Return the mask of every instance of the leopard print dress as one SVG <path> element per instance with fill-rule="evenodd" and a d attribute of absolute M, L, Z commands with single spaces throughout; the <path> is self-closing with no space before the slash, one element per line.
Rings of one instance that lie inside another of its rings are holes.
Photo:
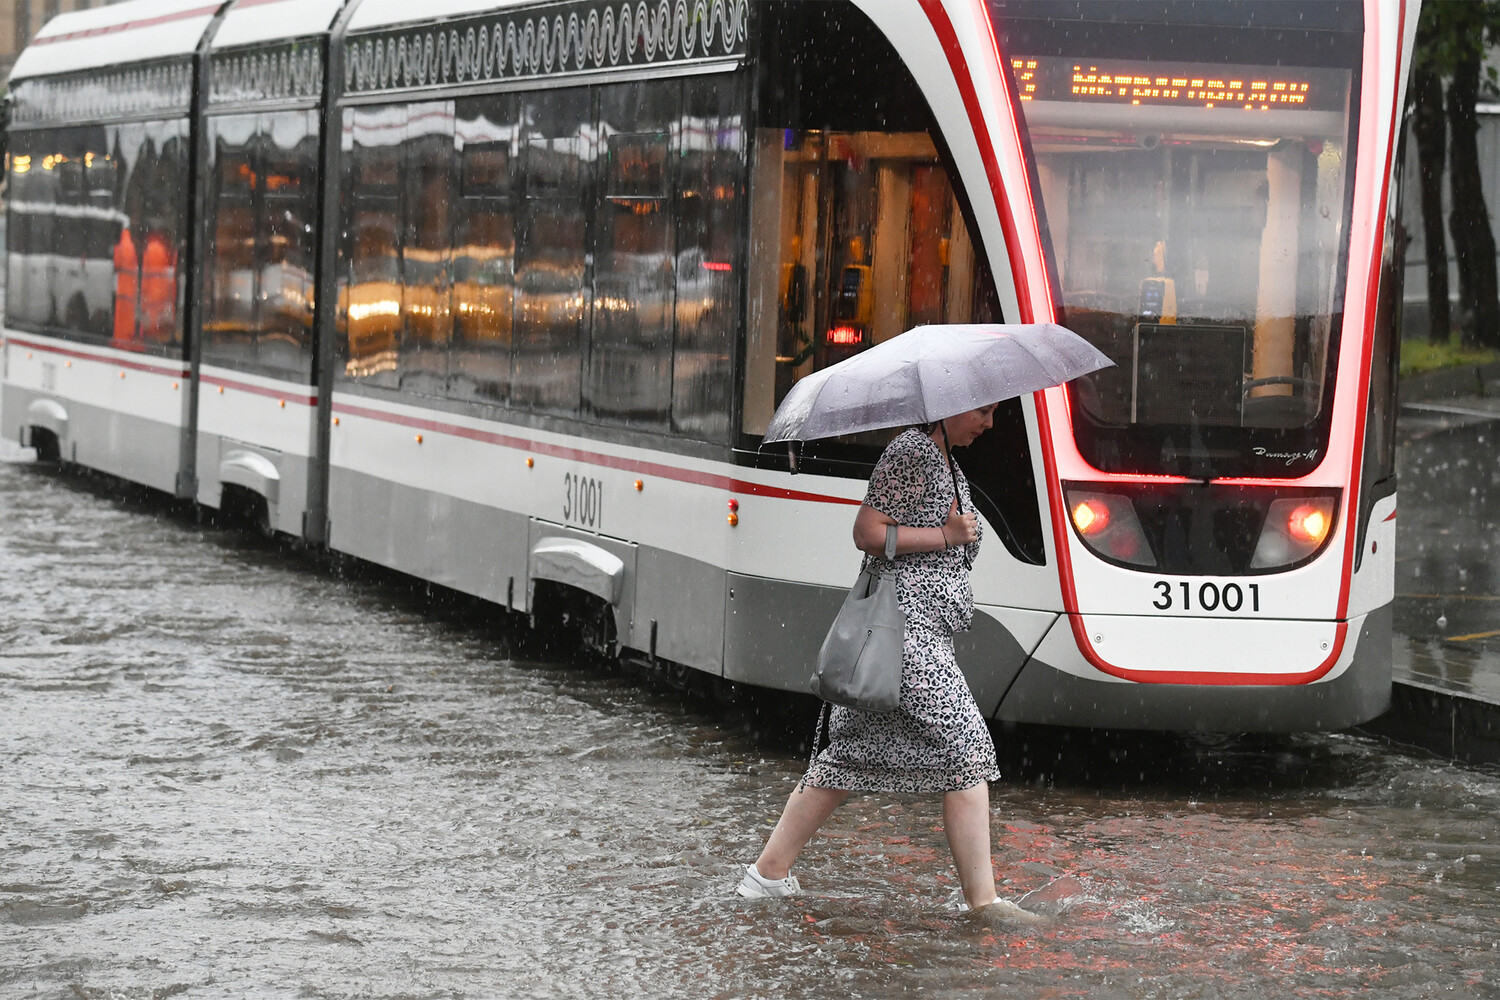
<path fill-rule="evenodd" d="M 893 563 L 868 555 L 866 561 L 897 572 L 899 603 L 906 614 L 901 691 L 897 710 L 882 715 L 834 705 L 829 716 L 829 745 L 817 755 L 802 781 L 809 786 L 842 790 L 925 793 L 963 790 L 999 778 L 993 740 L 956 661 L 952 634 L 968 628 L 975 610 L 964 551 L 971 563 L 980 546 L 978 540 L 961 548 L 898 555 Z M 941 527 L 954 501 L 953 479 L 937 445 L 925 434 L 913 428 L 897 436 L 884 451 L 873 472 L 864 502 L 904 526 Z M 960 470 L 958 483 L 964 510 L 973 510 L 968 485 Z"/>

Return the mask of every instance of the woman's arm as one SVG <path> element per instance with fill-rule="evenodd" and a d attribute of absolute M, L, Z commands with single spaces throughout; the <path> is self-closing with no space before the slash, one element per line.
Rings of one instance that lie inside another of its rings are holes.
<path fill-rule="evenodd" d="M 936 551 L 952 548 L 977 540 L 977 516 L 972 512 L 958 513 L 956 500 L 944 526 L 929 528 L 906 526 L 897 526 L 896 554 Z M 887 527 L 897 524 L 891 517 L 868 505 L 861 505 L 854 524 L 853 537 L 856 547 L 868 555 L 883 556 L 885 549 Z"/>

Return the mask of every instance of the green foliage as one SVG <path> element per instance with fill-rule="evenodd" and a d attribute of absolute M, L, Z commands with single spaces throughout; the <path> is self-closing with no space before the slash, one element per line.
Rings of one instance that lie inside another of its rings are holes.
<path fill-rule="evenodd" d="M 1491 349 L 1465 347 L 1461 342 L 1459 334 L 1455 333 L 1444 343 L 1431 344 L 1425 341 L 1402 340 L 1399 368 L 1400 375 L 1409 375 L 1459 366 L 1487 364 L 1500 358 L 1500 354 Z"/>
<path fill-rule="evenodd" d="M 1458 65 L 1467 58 L 1483 60 L 1487 46 L 1500 43 L 1500 3 L 1493 0 L 1426 0 L 1422 6 L 1416 37 L 1415 60 L 1418 69 L 1431 71 L 1442 77 L 1450 77 Z M 1493 67 L 1487 69 L 1489 90 L 1494 91 L 1500 84 Z"/>

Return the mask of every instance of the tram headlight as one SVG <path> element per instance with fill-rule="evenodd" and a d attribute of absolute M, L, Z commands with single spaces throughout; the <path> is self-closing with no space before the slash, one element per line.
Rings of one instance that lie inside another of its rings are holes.
<path fill-rule="evenodd" d="M 1082 535 L 1096 535 L 1107 529 L 1110 520 L 1108 504 L 1097 501 L 1081 500 L 1072 506 L 1071 515 L 1075 526 Z"/>
<path fill-rule="evenodd" d="M 1250 565 L 1252 569 L 1276 568 L 1298 562 L 1316 553 L 1328 536 L 1333 525 L 1337 499 L 1331 495 L 1276 499 L 1270 504 Z"/>
<path fill-rule="evenodd" d="M 1068 489 L 1065 494 L 1070 519 L 1080 539 L 1088 549 L 1108 560 L 1136 566 L 1150 567 L 1156 565 L 1156 559 L 1147 541 L 1130 496 L 1089 490 Z"/>
<path fill-rule="evenodd" d="M 1287 528 L 1289 536 L 1297 540 L 1317 545 L 1326 537 L 1331 521 L 1328 513 L 1317 504 L 1302 504 L 1292 511 L 1288 518 Z"/>

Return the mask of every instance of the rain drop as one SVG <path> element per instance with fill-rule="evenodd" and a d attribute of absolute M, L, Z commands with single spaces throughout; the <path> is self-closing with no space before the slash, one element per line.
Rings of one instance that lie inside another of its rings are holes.
<path fill-rule="evenodd" d="M 1447 624 L 1447 620 L 1446 615 L 1440 614 L 1436 622 L 1437 627 L 1440 629 L 1446 628 Z"/>

